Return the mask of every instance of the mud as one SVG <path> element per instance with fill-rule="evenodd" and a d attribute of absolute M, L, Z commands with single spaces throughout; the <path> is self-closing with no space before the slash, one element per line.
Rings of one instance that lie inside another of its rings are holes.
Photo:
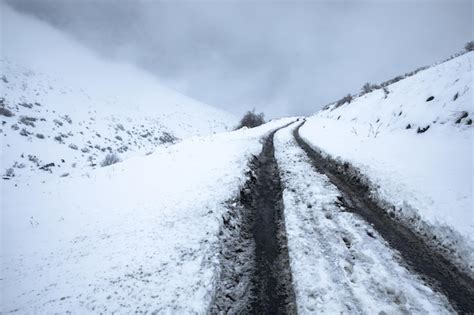
<path fill-rule="evenodd" d="M 247 175 L 248 180 L 242 189 L 239 198 L 229 203 L 228 207 L 229 211 L 222 219 L 220 258 L 221 276 L 216 285 L 216 293 L 210 309 L 211 313 L 242 314 L 296 314 L 296 305 L 290 268 L 283 212 L 282 190 L 277 163 L 274 154 L 274 146 L 273 141 L 274 135 L 280 128 L 270 133 L 264 140 L 262 152 L 250 161 L 250 170 Z"/>
<path fill-rule="evenodd" d="M 256 266 L 254 275 L 252 279 L 252 290 L 254 298 L 251 303 L 251 312 L 255 314 L 291 314 L 296 313 L 295 295 L 293 289 L 289 261 L 283 211 L 282 190 L 277 163 L 274 154 L 274 131 L 265 140 L 261 154 L 255 159 L 252 168 L 255 173 L 256 179 L 253 183 L 245 205 L 253 214 L 252 234 L 255 244 L 255 262 Z"/>

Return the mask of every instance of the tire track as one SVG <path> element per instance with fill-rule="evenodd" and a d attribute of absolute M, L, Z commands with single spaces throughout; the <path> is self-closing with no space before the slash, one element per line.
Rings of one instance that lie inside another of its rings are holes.
<path fill-rule="evenodd" d="M 293 291 L 283 212 L 282 190 L 278 168 L 274 153 L 274 135 L 281 127 L 271 133 L 265 140 L 261 154 L 255 159 L 254 170 L 256 177 L 253 187 L 250 200 L 246 205 L 253 213 L 253 223 L 252 232 L 255 243 L 255 256 L 256 268 L 253 280 L 253 293 L 255 298 L 251 304 L 252 313 L 259 314 L 281 314 L 296 313 L 295 295 Z"/>
<path fill-rule="evenodd" d="M 397 250 L 411 269 L 422 277 L 430 285 L 444 294 L 456 310 L 462 313 L 469 313 L 474 311 L 474 280 L 460 270 L 439 253 L 432 248 L 419 236 L 410 229 L 391 218 L 387 212 L 370 199 L 368 188 L 362 184 L 349 178 L 342 172 L 336 162 L 323 156 L 307 144 L 298 134 L 303 121 L 294 131 L 294 136 L 297 143 L 305 152 L 311 160 L 313 165 L 318 172 L 326 175 L 329 179 L 340 191 L 343 196 L 340 201 L 343 207 L 361 216 L 365 221 L 369 222 L 388 243 L 393 248 Z"/>
<path fill-rule="evenodd" d="M 229 216 L 223 217 L 224 225 L 221 233 L 222 241 L 222 247 L 220 251 L 221 277 L 217 283 L 215 296 L 210 309 L 210 313 L 253 314 L 296 314 L 296 300 L 292 282 L 283 211 L 282 189 L 279 175 L 279 171 L 274 153 L 274 136 L 277 131 L 290 125 L 291 123 L 272 131 L 264 140 L 261 153 L 251 160 L 247 181 L 240 193 L 240 197 L 230 204 Z"/>

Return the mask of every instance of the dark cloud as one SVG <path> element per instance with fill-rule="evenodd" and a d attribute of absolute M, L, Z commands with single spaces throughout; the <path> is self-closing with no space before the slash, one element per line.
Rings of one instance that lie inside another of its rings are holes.
<path fill-rule="evenodd" d="M 211 1 L 207 2 L 185 1 L 104 1 L 16 0 L 8 2 L 17 9 L 36 16 L 71 34 L 104 57 L 129 61 L 156 75 L 176 89 L 199 100 L 239 113 L 250 107 L 256 107 L 271 116 L 312 113 L 327 103 L 349 92 L 356 92 L 365 81 L 379 82 L 418 67 L 438 61 L 461 49 L 466 41 L 473 37 L 472 1 L 327 1 Z"/>

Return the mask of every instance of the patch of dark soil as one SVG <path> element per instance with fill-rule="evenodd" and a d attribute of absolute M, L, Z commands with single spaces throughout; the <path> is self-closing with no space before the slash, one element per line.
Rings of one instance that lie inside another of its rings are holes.
<path fill-rule="evenodd" d="M 384 209 L 371 199 L 369 187 L 356 176 L 348 176 L 347 167 L 329 157 L 325 157 L 307 144 L 299 135 L 299 129 L 304 122 L 294 131 L 295 140 L 311 159 L 316 170 L 326 175 L 330 180 L 340 191 L 343 197 L 340 201 L 347 210 L 359 215 L 373 226 L 389 244 L 393 248 L 398 251 L 411 270 L 417 273 L 430 285 L 436 290 L 441 292 L 445 295 L 456 310 L 462 313 L 469 313 L 474 311 L 474 280 L 452 263 L 444 256 L 427 243 L 421 236 L 389 215 L 388 209 Z"/>

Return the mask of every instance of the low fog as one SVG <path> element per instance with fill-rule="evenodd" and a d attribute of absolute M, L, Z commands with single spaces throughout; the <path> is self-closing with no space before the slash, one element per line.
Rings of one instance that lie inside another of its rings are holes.
<path fill-rule="evenodd" d="M 168 86 L 205 103 L 239 114 L 252 107 L 265 112 L 268 117 L 309 114 L 348 93 L 356 93 L 365 82 L 376 83 L 414 69 L 446 58 L 458 51 L 473 37 L 472 12 L 472 1 L 391 1 L 335 2 L 309 1 L 293 2 L 241 1 L 215 2 L 85 1 L 15 1 L 6 2 L 18 11 L 35 16 L 72 36 L 104 58 L 134 64 L 156 76 Z"/>

